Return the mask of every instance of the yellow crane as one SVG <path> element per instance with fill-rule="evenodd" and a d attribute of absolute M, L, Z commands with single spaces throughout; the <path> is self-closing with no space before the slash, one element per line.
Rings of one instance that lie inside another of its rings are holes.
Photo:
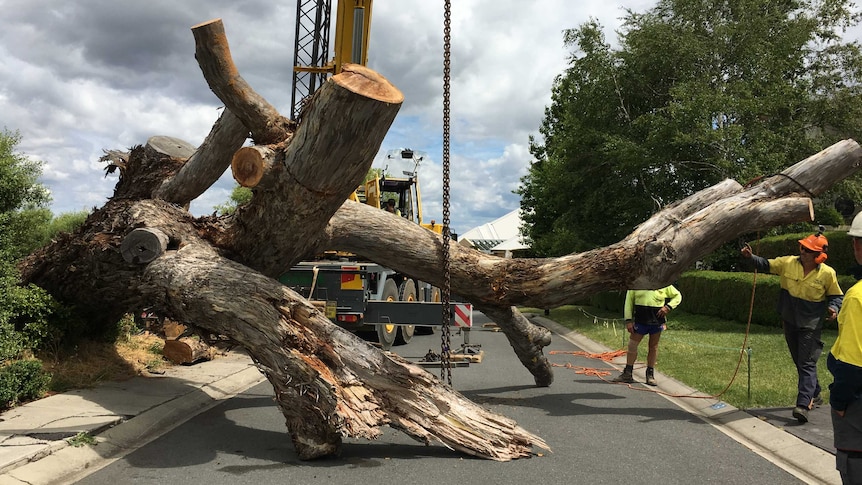
<path fill-rule="evenodd" d="M 373 0 L 336 0 L 336 14 L 334 56 L 330 58 L 329 51 L 332 0 L 297 0 L 293 78 L 293 92 L 291 102 L 291 119 L 296 120 L 301 113 L 304 100 L 311 96 L 322 84 L 328 76 L 340 73 L 344 63 L 366 65 L 368 56 L 368 42 Z"/>

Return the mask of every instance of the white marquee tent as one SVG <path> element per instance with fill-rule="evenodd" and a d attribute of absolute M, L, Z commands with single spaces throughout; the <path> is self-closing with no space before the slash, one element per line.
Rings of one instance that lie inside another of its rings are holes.
<path fill-rule="evenodd" d="M 459 244 L 468 246 L 484 252 L 505 257 L 512 257 L 515 251 L 529 249 L 528 245 L 523 244 L 519 230 L 522 223 L 520 216 L 520 209 L 516 209 L 495 220 L 474 228 L 459 236 Z"/>

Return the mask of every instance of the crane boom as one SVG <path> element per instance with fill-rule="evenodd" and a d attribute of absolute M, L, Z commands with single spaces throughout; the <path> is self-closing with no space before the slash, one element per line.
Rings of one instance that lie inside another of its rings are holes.
<path fill-rule="evenodd" d="M 297 0 L 293 78 L 293 91 L 291 101 L 291 119 L 296 120 L 300 114 L 305 100 L 316 92 L 329 75 L 340 73 L 344 63 L 367 65 L 368 42 L 373 0 L 337 0 L 334 52 L 334 56 L 330 59 L 329 51 L 332 1 L 328 0 Z"/>

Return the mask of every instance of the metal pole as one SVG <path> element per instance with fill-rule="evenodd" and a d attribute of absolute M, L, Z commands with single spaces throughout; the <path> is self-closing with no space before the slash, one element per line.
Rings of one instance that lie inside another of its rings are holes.
<path fill-rule="evenodd" d="M 750 346 L 747 349 L 748 376 L 748 403 L 751 404 L 751 358 L 752 350 Z"/>

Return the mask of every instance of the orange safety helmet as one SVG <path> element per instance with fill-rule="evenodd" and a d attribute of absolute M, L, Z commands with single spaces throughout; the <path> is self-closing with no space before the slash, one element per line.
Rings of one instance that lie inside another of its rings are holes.
<path fill-rule="evenodd" d="M 815 262 L 818 264 L 825 262 L 827 258 L 828 246 L 828 242 L 827 238 L 819 233 L 810 235 L 805 238 L 798 241 L 800 245 L 812 251 L 821 253 L 815 258 Z"/>

